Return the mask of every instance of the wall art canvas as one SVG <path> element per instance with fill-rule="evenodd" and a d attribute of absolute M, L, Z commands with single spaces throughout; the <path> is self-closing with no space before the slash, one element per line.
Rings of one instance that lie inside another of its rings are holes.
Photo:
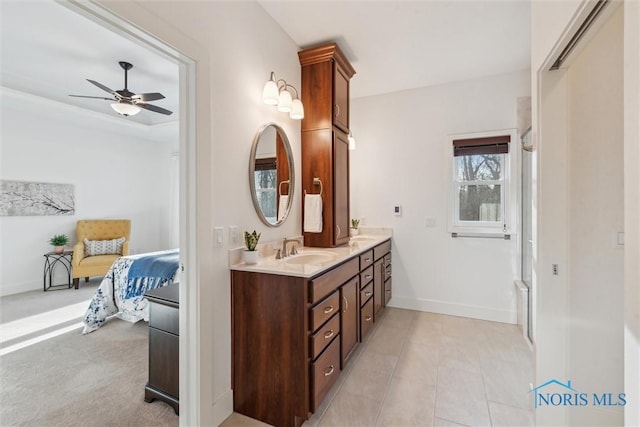
<path fill-rule="evenodd" d="M 4 180 L 0 180 L 0 216 L 49 216 L 74 215 L 75 211 L 74 190 L 74 184 L 42 183 Z"/>

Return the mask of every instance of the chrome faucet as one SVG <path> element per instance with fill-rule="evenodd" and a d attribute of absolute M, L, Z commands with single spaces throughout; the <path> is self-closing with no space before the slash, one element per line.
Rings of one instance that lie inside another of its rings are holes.
<path fill-rule="evenodd" d="M 286 236 L 283 240 L 282 249 L 281 254 L 282 258 L 297 254 L 297 249 L 296 245 L 293 245 L 291 252 L 289 252 L 288 247 L 288 243 L 295 242 L 299 244 L 300 244 L 300 240 L 298 238 L 294 239 L 287 239 Z"/>

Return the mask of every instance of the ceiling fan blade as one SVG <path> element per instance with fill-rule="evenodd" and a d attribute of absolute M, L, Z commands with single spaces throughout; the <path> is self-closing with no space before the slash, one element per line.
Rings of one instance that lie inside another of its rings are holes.
<path fill-rule="evenodd" d="M 141 102 L 138 102 L 134 104 L 136 105 L 144 109 L 145 109 L 162 114 L 168 115 L 172 115 L 172 111 L 167 110 L 163 108 L 150 104 L 146 104 Z"/>
<path fill-rule="evenodd" d="M 86 98 L 99 99 L 113 101 L 117 101 L 117 99 L 113 98 L 100 97 L 92 96 L 74 95 L 67 95 L 71 97 Z"/>
<path fill-rule="evenodd" d="M 87 81 L 88 81 L 101 89 L 119 98 L 120 96 L 118 93 L 109 88 L 105 86 L 100 83 L 93 80 L 87 79 Z"/>
<path fill-rule="evenodd" d="M 153 101 L 163 99 L 166 97 L 160 93 L 142 93 L 144 94 L 139 94 L 132 96 L 132 99 L 137 100 L 139 100 L 145 102 Z"/>

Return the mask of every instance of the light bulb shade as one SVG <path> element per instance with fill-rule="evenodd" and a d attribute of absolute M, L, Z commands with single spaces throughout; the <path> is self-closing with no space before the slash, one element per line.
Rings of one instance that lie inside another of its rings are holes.
<path fill-rule="evenodd" d="M 122 101 L 116 103 L 112 103 L 111 106 L 116 112 L 124 116 L 132 116 L 138 114 L 141 110 L 141 108 L 137 106 L 130 102 Z"/>
<path fill-rule="evenodd" d="M 356 143 L 354 138 L 351 133 L 350 133 L 348 137 L 348 149 L 351 150 L 355 150 L 356 148 Z"/>
<path fill-rule="evenodd" d="M 290 117 L 291 119 L 300 120 L 304 118 L 304 108 L 302 103 L 300 99 L 297 98 L 292 101 L 292 105 L 290 113 Z"/>
<path fill-rule="evenodd" d="M 263 95 L 262 95 L 264 103 L 270 105 L 277 105 L 279 97 L 279 91 L 276 82 L 272 80 L 270 80 L 265 83 L 263 90 Z"/>
<path fill-rule="evenodd" d="M 278 101 L 278 108 L 277 106 L 278 111 L 283 112 L 290 112 L 292 108 L 292 98 L 290 93 L 286 90 L 282 90 L 280 93 Z"/>

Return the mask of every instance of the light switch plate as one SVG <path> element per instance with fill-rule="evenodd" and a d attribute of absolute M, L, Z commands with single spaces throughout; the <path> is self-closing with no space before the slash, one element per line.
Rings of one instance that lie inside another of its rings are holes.
<path fill-rule="evenodd" d="M 223 247 L 224 241 L 224 237 L 223 232 L 224 234 L 224 228 L 222 227 L 214 227 L 214 247 L 219 248 Z"/>
<path fill-rule="evenodd" d="M 425 217 L 425 227 L 431 228 L 436 227 L 437 221 L 435 217 Z"/>
<path fill-rule="evenodd" d="M 402 214 L 402 206 L 400 205 L 395 205 L 394 208 L 394 215 L 399 216 L 403 215 Z"/>

